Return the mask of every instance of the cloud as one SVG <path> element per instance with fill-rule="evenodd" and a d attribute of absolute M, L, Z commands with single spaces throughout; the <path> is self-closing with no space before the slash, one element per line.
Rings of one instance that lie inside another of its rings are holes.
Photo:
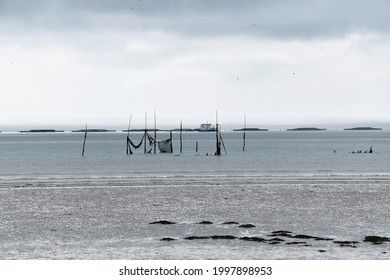
<path fill-rule="evenodd" d="M 390 2 L 385 0 L 366 1 L 362 0 L 332 0 L 324 1 L 302 0 L 295 1 L 279 0 L 272 1 L 236 0 L 161 0 L 157 1 L 147 0 L 118 0 L 114 1 L 104 0 L 39 0 L 35 1 L 7 0 L 0 2 L 0 13 L 3 23 L 7 20 L 14 20 L 19 24 L 24 23 L 24 28 L 36 28 L 53 31 L 64 30 L 91 29 L 111 29 L 133 31 L 140 30 L 144 32 L 157 31 L 180 34 L 182 36 L 227 36 L 244 35 L 256 37 L 285 38 L 305 38 L 335 36 L 341 36 L 363 30 L 368 31 L 389 33 L 390 19 L 387 12 L 390 8 Z"/>
<path fill-rule="evenodd" d="M 142 117 L 145 110 L 157 110 L 160 121 L 175 122 L 180 119 L 187 123 L 198 123 L 213 120 L 216 108 L 225 121 L 241 120 L 244 112 L 259 123 L 282 123 L 339 120 L 390 120 L 388 109 L 390 85 L 386 75 L 389 71 L 390 57 L 388 51 L 390 44 L 388 10 L 388 1 L 309 1 L 179 0 L 138 1 L 68 0 L 0 1 L 0 73 L 3 81 L 0 85 L 4 104 L 8 104 L 2 111 L 0 122 L 46 119 L 96 119 L 123 118 L 127 123 L 129 112 Z"/>

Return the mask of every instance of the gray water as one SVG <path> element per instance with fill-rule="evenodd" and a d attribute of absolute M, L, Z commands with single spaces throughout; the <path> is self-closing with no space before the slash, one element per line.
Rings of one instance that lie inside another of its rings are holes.
<path fill-rule="evenodd" d="M 246 134 L 246 150 L 242 152 L 243 136 L 241 132 L 226 132 L 222 134 L 227 153 L 219 157 L 214 156 L 215 148 L 215 133 L 183 133 L 183 153 L 179 153 L 179 133 L 174 133 L 173 138 L 174 154 L 143 154 L 143 146 L 132 155 L 126 155 L 126 133 L 89 133 L 87 138 L 85 156 L 81 156 L 83 133 L 23 134 L 0 134 L 0 180 L 20 178 L 75 178 L 118 177 L 189 176 L 308 176 L 326 176 L 349 175 L 369 176 L 373 175 L 390 176 L 390 131 L 335 131 L 303 132 L 271 131 L 269 132 L 250 132 Z M 142 136 L 139 132 L 129 135 L 134 142 L 138 142 Z M 159 132 L 157 136 L 160 140 L 168 138 L 168 134 Z M 371 147 L 375 150 L 372 154 L 366 153 Z M 198 152 L 194 151 L 197 141 L 199 146 Z M 361 154 L 351 153 L 361 150 Z"/>
<path fill-rule="evenodd" d="M 81 156 L 83 133 L 33 134 L 0 134 L 0 259 L 390 259 L 389 242 L 377 245 L 362 241 L 367 235 L 389 236 L 390 222 L 388 214 L 390 210 L 390 131 L 356 131 L 284 132 L 247 132 L 246 150 L 242 152 L 242 133 L 234 132 L 222 133 L 228 155 L 215 156 L 215 133 L 183 133 L 183 153 L 179 153 L 179 134 L 174 134 L 174 154 L 143 154 L 143 148 L 130 155 L 126 155 L 126 133 L 89 133 L 87 140 L 85 157 Z M 244 241 L 239 238 L 258 237 L 271 240 L 270 233 L 279 230 L 291 231 L 293 235 L 303 234 L 330 239 L 326 241 L 285 237 L 277 244 Z M 209 236 L 226 235 L 235 236 L 235 240 L 186 240 L 187 236 Z M 155 225 L 149 223 L 161 220 L 173 221 L 174 225 Z M 130 137 L 137 143 L 142 135 L 134 133 Z M 338 241 L 354 242 L 349 246 L 339 246 Z M 237 226 L 248 223 L 255 226 L 249 229 Z M 166 139 L 168 134 L 158 133 L 158 139 Z M 213 223 L 206 226 L 198 223 L 206 220 Z M 199 143 L 199 152 L 195 152 L 195 142 Z M 175 240 L 170 242 L 160 240 L 167 237 Z M 365 153 L 372 146 L 373 154 Z M 223 224 L 232 221 L 238 223 L 233 225 Z M 351 152 L 359 150 L 363 152 L 358 154 Z"/>

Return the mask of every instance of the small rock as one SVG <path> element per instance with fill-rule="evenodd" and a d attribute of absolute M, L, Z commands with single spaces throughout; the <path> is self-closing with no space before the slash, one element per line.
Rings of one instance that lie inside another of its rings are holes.
<path fill-rule="evenodd" d="M 202 221 L 197 224 L 214 224 L 210 221 Z"/>
<path fill-rule="evenodd" d="M 364 240 L 364 242 L 370 242 L 376 245 L 382 244 L 382 243 L 386 242 L 390 242 L 390 238 L 386 237 L 374 236 L 366 236 Z"/>
<path fill-rule="evenodd" d="M 175 224 L 177 223 L 165 220 L 159 220 L 161 221 L 157 221 L 149 223 L 150 224 L 159 224 L 168 225 Z"/>
<path fill-rule="evenodd" d="M 222 224 L 227 225 L 231 225 L 240 224 L 238 222 L 230 221 L 229 222 L 225 222 Z"/>
<path fill-rule="evenodd" d="M 166 238 L 163 238 L 159 241 L 175 241 L 176 239 L 168 237 L 164 237 Z"/>
<path fill-rule="evenodd" d="M 252 228 L 256 226 L 252 224 L 244 224 L 239 226 L 241 228 Z"/>

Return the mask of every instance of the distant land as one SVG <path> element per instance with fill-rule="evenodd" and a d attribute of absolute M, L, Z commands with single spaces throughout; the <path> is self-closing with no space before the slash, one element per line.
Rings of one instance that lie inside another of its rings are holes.
<path fill-rule="evenodd" d="M 287 129 L 287 131 L 320 131 L 327 130 L 323 128 L 307 127 L 303 127 L 301 128 Z"/>
<path fill-rule="evenodd" d="M 197 128 L 193 129 L 189 128 L 182 128 L 181 130 L 184 132 L 214 132 L 216 131 L 215 128 L 207 129 L 209 130 L 204 130 Z M 145 129 L 129 129 L 131 130 L 122 130 L 122 132 L 129 132 L 127 131 L 134 132 L 144 132 L 145 130 Z M 176 128 L 172 129 L 164 129 L 166 130 L 156 129 L 156 132 L 157 131 L 173 131 L 177 132 L 180 131 L 180 128 Z M 146 129 L 146 130 L 154 132 L 155 131 L 155 129 Z"/>
<path fill-rule="evenodd" d="M 21 133 L 49 133 L 60 132 L 64 132 L 64 130 L 47 129 L 31 129 L 33 130 L 18 131 Z"/>
<path fill-rule="evenodd" d="M 100 129 L 87 129 L 87 132 L 116 132 L 116 130 Z M 72 130 L 72 132 L 85 132 L 85 129 L 81 129 L 79 130 Z"/>
<path fill-rule="evenodd" d="M 145 129 L 131 129 L 129 130 L 122 130 L 122 132 L 130 132 L 128 131 L 133 132 L 145 132 Z M 154 131 L 152 132 L 157 131 L 162 131 L 164 130 L 156 129 L 146 129 L 148 131 Z"/>
<path fill-rule="evenodd" d="M 233 129 L 233 131 L 268 131 L 268 129 L 252 128 L 242 128 L 238 129 Z"/>
<path fill-rule="evenodd" d="M 343 130 L 382 130 L 382 128 L 366 127 L 355 127 L 353 128 L 347 128 Z"/>

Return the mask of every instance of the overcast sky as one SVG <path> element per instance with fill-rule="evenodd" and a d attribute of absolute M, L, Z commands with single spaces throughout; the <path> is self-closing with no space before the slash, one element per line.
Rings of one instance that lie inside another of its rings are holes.
<path fill-rule="evenodd" d="M 145 110 L 149 112 L 148 124 L 153 124 L 153 110 L 157 112 L 158 125 L 170 125 L 183 121 L 184 126 L 197 126 L 202 122 L 214 122 L 217 109 L 220 122 L 242 124 L 246 112 L 248 126 L 266 127 L 282 125 L 313 125 L 350 123 L 373 124 L 390 123 L 390 1 L 384 0 L 181 0 L 0 0 L 0 90 L 1 96 L 0 127 L 15 124 L 37 125 L 66 124 L 76 125 L 113 123 L 126 128 L 129 116 L 133 114 L 133 126 L 143 126 Z"/>

